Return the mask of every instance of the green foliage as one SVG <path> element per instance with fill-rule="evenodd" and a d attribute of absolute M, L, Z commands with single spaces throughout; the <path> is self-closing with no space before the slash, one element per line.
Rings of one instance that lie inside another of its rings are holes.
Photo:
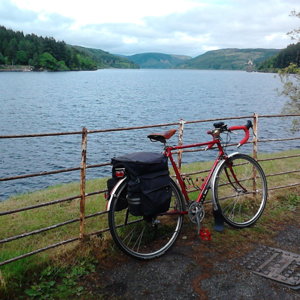
<path fill-rule="evenodd" d="M 285 69 L 281 71 L 281 77 L 282 79 L 284 74 L 289 74 L 290 71 L 295 72 L 295 65 L 298 69 L 300 66 L 300 28 L 297 28 L 287 33 L 291 38 L 293 40 L 297 43 L 290 45 L 286 48 L 282 50 L 276 55 L 263 62 L 258 68 L 261 71 L 276 71 L 280 69 Z M 295 17 L 300 18 L 300 13 L 295 11 L 291 11 L 291 16 Z"/>
<path fill-rule="evenodd" d="M 275 49 L 223 49 L 219 50 L 209 51 L 188 61 L 178 67 L 192 69 L 206 69 L 229 70 L 247 70 L 249 60 L 253 61 L 254 66 L 258 65 L 261 62 L 279 52 L 279 50 Z"/>
<path fill-rule="evenodd" d="M 0 64 L 5 64 L 5 58 L 1 52 L 0 53 Z"/>
<path fill-rule="evenodd" d="M 296 211 L 297 207 L 299 206 L 300 200 L 300 196 L 295 194 L 290 194 L 286 196 L 287 204 L 287 206 L 288 210 L 292 211 Z"/>
<path fill-rule="evenodd" d="M 40 55 L 39 60 L 38 66 L 44 69 L 56 71 L 57 69 L 57 61 L 50 53 L 46 52 L 45 52 Z"/>
<path fill-rule="evenodd" d="M 0 64 L 9 64 L 13 65 L 17 64 L 24 65 L 30 65 L 39 70 L 61 71 L 72 70 L 94 70 L 96 65 L 92 58 L 76 49 L 73 47 L 66 46 L 65 42 L 57 41 L 53 38 L 45 37 L 47 38 L 39 37 L 33 34 L 29 35 L 25 35 L 21 32 L 15 32 L 0 25 Z M 81 56 L 79 61 L 76 56 Z"/>
<path fill-rule="evenodd" d="M 289 66 L 279 71 L 279 75 L 282 83 L 283 83 L 283 88 L 281 94 L 289 98 L 289 99 L 285 104 L 283 108 L 283 113 L 292 114 L 300 114 L 300 67 L 295 64 L 291 63 Z M 292 120 L 292 131 L 295 132 L 300 130 L 300 122 L 299 118 Z"/>
<path fill-rule="evenodd" d="M 297 194 L 291 193 L 292 194 L 282 195 L 278 196 L 278 199 L 277 199 L 270 204 L 270 210 L 268 213 L 269 217 L 273 217 L 274 219 L 281 215 L 287 215 L 291 213 L 296 212 L 299 207 L 300 202 L 300 198 Z"/>
<path fill-rule="evenodd" d="M 284 113 L 300 114 L 300 28 L 298 28 L 288 33 L 292 38 L 294 40 L 298 40 L 298 43 L 295 45 L 291 45 L 285 49 L 285 61 L 284 63 L 288 65 L 279 65 L 279 67 L 283 67 L 279 72 L 280 78 L 283 84 L 283 89 L 281 94 L 289 98 L 289 99 L 285 104 L 283 110 Z M 292 126 L 292 131 L 296 132 L 300 130 L 300 119 L 298 118 L 293 120 Z M 291 15 L 300 18 L 300 13 L 293 11 Z"/>
<path fill-rule="evenodd" d="M 66 66 L 65 61 L 59 61 L 57 62 L 58 70 L 65 71 L 69 71 L 70 69 Z"/>
<path fill-rule="evenodd" d="M 28 65 L 33 66 L 35 70 L 65 71 L 72 70 L 94 70 L 98 68 L 106 68 L 110 67 L 117 68 L 138 68 L 138 66 L 127 59 L 96 49 L 89 49 L 81 47 L 68 45 L 62 41 L 57 41 L 51 37 L 39 37 L 33 34 L 25 35 L 21 32 L 15 32 L 0 25 L 0 64 L 7 65 L 13 65 L 17 64 L 22 65 Z"/>
<path fill-rule="evenodd" d="M 288 68 L 290 64 L 291 64 L 295 65 L 299 67 L 300 65 L 300 42 L 296 43 L 298 44 L 292 44 L 290 45 L 286 48 L 280 51 L 277 55 L 270 58 L 259 65 L 258 70 L 261 71 L 275 71 L 279 69 L 286 68 Z"/>
<path fill-rule="evenodd" d="M 132 61 L 124 57 L 113 55 L 109 53 L 99 49 L 86 48 L 77 46 L 75 46 L 76 49 L 84 53 L 90 57 L 97 63 L 97 67 L 100 68 L 135 68 L 133 69 L 139 68 L 138 64 L 135 63 L 133 59 L 131 59 Z"/>
<path fill-rule="evenodd" d="M 144 53 L 140 54 L 136 54 L 128 57 L 128 58 L 137 64 L 141 66 L 141 68 L 162 69 L 175 68 L 178 66 L 177 65 L 181 64 L 190 59 L 192 58 L 188 56 L 186 56 L 172 55 L 160 53 Z"/>
<path fill-rule="evenodd" d="M 16 63 L 19 64 L 23 65 L 27 64 L 28 60 L 28 56 L 26 51 L 22 50 L 18 50 L 16 53 Z"/>
<path fill-rule="evenodd" d="M 300 114 L 300 28 L 296 28 L 287 34 L 291 36 L 291 39 L 296 41 L 296 44 L 291 44 L 286 48 L 280 51 L 277 55 L 270 58 L 262 63 L 258 68 L 259 71 L 268 72 L 278 72 L 281 81 L 283 85 L 282 91 L 279 93 L 289 98 L 289 100 L 285 103 L 282 112 L 288 114 Z M 297 119 L 293 119 L 292 124 L 292 131 L 295 132 L 300 130 L 300 122 L 299 118 Z M 300 14 L 295 11 L 292 11 L 291 16 L 295 17 L 300 18 Z"/>
<path fill-rule="evenodd" d="M 85 70 L 89 69 L 92 70 L 97 69 L 97 67 L 96 62 L 92 60 L 92 58 L 86 56 L 80 55 L 82 54 L 77 54 L 77 57 L 80 68 Z"/>
<path fill-rule="evenodd" d="M 56 266 L 49 266 L 44 269 L 36 279 L 34 284 L 31 285 L 31 287 L 25 290 L 25 294 L 31 299 L 68 299 L 73 296 L 77 296 L 78 297 L 82 295 L 84 291 L 83 287 L 79 285 L 80 278 L 91 273 L 95 271 L 95 266 L 93 262 L 87 259 L 79 261 L 76 265 L 66 267 Z"/>

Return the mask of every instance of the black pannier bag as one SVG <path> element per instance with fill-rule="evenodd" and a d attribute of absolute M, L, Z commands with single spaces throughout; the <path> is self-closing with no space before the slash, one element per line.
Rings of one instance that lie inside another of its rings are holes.
<path fill-rule="evenodd" d="M 152 217 L 161 213 L 165 212 L 169 209 L 171 198 L 170 178 L 168 168 L 168 162 L 167 157 L 162 154 L 150 152 L 136 152 L 112 159 L 112 165 L 115 166 L 122 164 L 126 171 L 128 178 L 127 199 L 129 206 L 129 210 L 132 215 L 139 216 Z"/>

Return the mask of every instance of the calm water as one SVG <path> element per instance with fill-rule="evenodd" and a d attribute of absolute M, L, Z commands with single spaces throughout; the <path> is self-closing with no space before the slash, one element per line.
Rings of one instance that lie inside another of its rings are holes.
<path fill-rule="evenodd" d="M 1 114 L 0 123 L 1 135 L 39 133 L 67 131 L 80 131 L 84 125 L 89 129 L 99 129 L 146 125 L 172 122 L 176 122 L 180 119 L 193 120 L 244 115 L 250 115 L 254 112 L 261 114 L 280 113 L 285 100 L 279 97 L 276 89 L 281 87 L 280 81 L 272 74 L 251 73 L 232 71 L 166 70 L 101 70 L 93 72 L 30 73 L 0 73 L 0 100 Z M 78 166 L 80 162 L 80 136 L 61 136 L 44 138 L 0 140 L 0 177 L 5 177 Z M 159 144 L 149 144 L 145 137 L 152 130 L 90 135 L 88 142 L 88 165 L 108 161 L 113 156 L 121 153 L 148 149 L 161 150 Z M 0 183 L 0 200 L 6 198 L 10 195 L 43 188 L 57 183 L 75 181 L 79 179 L 79 171 L 65 174 L 47 176 Z M 279 135 L 289 135 L 289 120 L 275 119 L 262 121 L 260 137 L 274 138 Z M 184 138 L 185 142 L 207 139 L 205 133 L 209 124 L 187 125 Z M 260 146 L 260 150 L 273 151 L 297 147 L 297 145 L 284 145 L 274 143 Z M 109 169 L 88 170 L 89 179 L 109 174 Z M 233 125 L 240 121 L 231 121 L 229 125 Z M 186 161 L 192 159 L 186 156 Z"/>

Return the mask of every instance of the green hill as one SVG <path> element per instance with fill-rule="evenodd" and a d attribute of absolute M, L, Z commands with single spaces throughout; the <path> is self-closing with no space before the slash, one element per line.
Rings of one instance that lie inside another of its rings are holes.
<path fill-rule="evenodd" d="M 127 56 L 115 55 L 99 49 L 94 49 L 68 45 L 63 41 L 57 41 L 51 37 L 40 37 L 34 34 L 23 34 L 23 32 L 15 31 L 8 29 L 0 25 L 0 71 L 15 70 L 47 70 L 56 71 L 79 70 L 93 70 L 101 68 L 139 68 L 166 69 L 178 68 L 187 69 L 241 70 L 257 70 L 266 60 L 266 64 L 262 68 L 281 68 L 285 66 L 287 62 L 292 61 L 299 65 L 299 45 L 292 45 L 279 53 L 279 49 L 226 49 L 211 51 L 205 53 L 194 58 L 183 55 L 176 55 L 160 53 L 144 53 Z"/>
<path fill-rule="evenodd" d="M 182 64 L 178 66 L 179 68 L 192 69 L 203 69 L 226 70 L 247 70 L 247 68 L 253 69 L 259 64 L 269 58 L 277 54 L 281 50 L 275 49 L 239 49 L 231 48 L 229 49 L 225 49 L 210 51 L 189 60 Z"/>
<path fill-rule="evenodd" d="M 78 46 L 73 46 L 74 48 L 83 53 L 84 53 L 90 57 L 97 63 L 97 67 L 100 68 L 139 68 L 139 65 L 138 65 L 132 61 L 131 61 L 125 57 L 120 56 L 111 54 L 111 53 L 98 49 L 87 48 Z"/>
<path fill-rule="evenodd" d="M 136 54 L 131 56 L 127 56 L 127 58 L 137 64 L 142 68 L 159 69 L 167 69 L 174 68 L 179 64 L 181 64 L 186 61 L 190 59 L 192 57 L 181 55 L 174 55 L 159 53 L 142 53 L 140 54 Z"/>
<path fill-rule="evenodd" d="M 299 43 L 289 45 L 287 48 L 283 49 L 277 54 L 268 59 L 258 66 L 259 71 L 273 71 L 287 67 L 292 63 L 300 67 L 300 42 L 297 42 Z"/>
<path fill-rule="evenodd" d="M 25 35 L 23 32 L 10 30 L 0 25 L 0 70 L 5 71 L 39 70 L 63 71 L 76 70 L 94 70 L 98 68 L 138 68 L 138 66 L 131 62 L 126 58 L 120 57 L 98 49 L 90 49 L 82 47 L 69 45 L 62 41 L 57 41 L 51 37 L 43 37 L 32 34 Z"/>

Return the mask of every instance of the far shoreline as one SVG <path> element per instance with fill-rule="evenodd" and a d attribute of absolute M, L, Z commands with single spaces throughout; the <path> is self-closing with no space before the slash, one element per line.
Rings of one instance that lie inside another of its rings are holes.
<path fill-rule="evenodd" d="M 33 66 L 27 65 L 0 65 L 0 72 L 30 72 L 34 70 Z"/>
<path fill-rule="evenodd" d="M 100 68 L 88 70 L 58 70 L 40 69 L 36 69 L 32 66 L 28 65 L 0 65 L 0 72 L 71 72 L 76 71 L 74 72 L 83 71 L 94 71 L 106 69 L 130 69 L 132 70 L 137 68 Z M 148 69 L 155 70 L 167 70 L 165 69 L 172 70 L 195 70 L 216 71 L 243 71 L 251 73 L 253 72 L 266 73 L 276 73 L 279 71 L 274 69 L 266 70 L 254 70 L 250 71 L 243 69 L 205 69 L 185 68 L 139 68 L 141 69 L 150 70 Z"/>
<path fill-rule="evenodd" d="M 87 69 L 81 70 L 53 70 L 41 68 L 40 69 L 36 69 L 32 66 L 28 65 L 0 65 L 0 72 L 57 72 L 80 71 L 95 71 L 99 69 L 91 69 L 85 70 Z"/>

